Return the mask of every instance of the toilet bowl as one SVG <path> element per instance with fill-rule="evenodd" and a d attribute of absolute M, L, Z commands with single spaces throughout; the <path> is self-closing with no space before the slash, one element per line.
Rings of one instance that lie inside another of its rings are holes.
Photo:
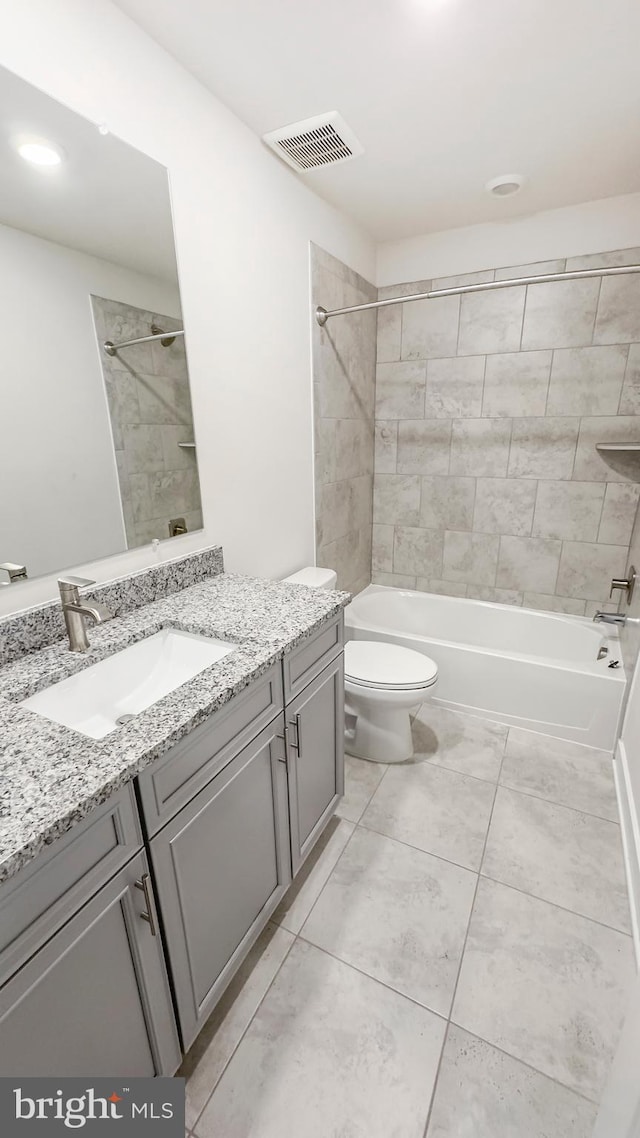
<path fill-rule="evenodd" d="M 405 761 L 413 754 L 410 712 L 430 698 L 436 687 L 438 676 L 437 666 L 431 659 L 416 651 L 396 644 L 378 641 L 354 640 L 345 645 L 345 747 L 350 754 L 375 761 L 389 763 Z M 306 567 L 287 577 L 283 581 L 334 590 L 337 584 L 336 572 L 320 567 Z"/>
<path fill-rule="evenodd" d="M 412 649 L 386 642 L 362 640 L 353 640 L 345 645 L 345 708 L 348 724 L 355 717 L 354 727 L 346 735 L 346 748 L 350 754 L 373 761 L 389 763 L 405 761 L 413 754 L 410 713 L 431 697 L 436 687 L 438 676 L 437 666 L 431 659 Z"/>

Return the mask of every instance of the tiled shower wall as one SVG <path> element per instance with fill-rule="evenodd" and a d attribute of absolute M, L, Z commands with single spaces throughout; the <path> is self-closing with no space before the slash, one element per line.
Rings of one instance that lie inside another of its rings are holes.
<path fill-rule="evenodd" d="M 339 587 L 356 593 L 371 581 L 372 490 L 373 478 L 376 329 L 376 310 L 330 321 L 323 330 L 314 322 L 313 355 L 315 454 L 316 564 L 337 570 Z M 376 288 L 327 252 L 312 244 L 311 253 L 312 295 L 314 306 L 319 304 L 328 309 L 376 300 Z"/>
<path fill-rule="evenodd" d="M 609 601 L 610 578 L 624 574 L 639 495 L 640 462 L 594 450 L 596 442 L 640 440 L 640 274 L 523 286 L 380 309 L 378 323 L 373 560 L 373 581 L 588 616 Z M 512 266 L 461 277 L 415 282 L 378 290 L 380 297 L 518 276 L 639 262 L 640 248 L 529 265 Z"/>
<path fill-rule="evenodd" d="M 146 544 L 155 538 L 168 539 L 170 518 L 184 517 L 188 531 L 202 529 L 203 523 L 195 448 L 178 445 L 195 441 L 184 337 L 177 337 L 172 345 L 165 347 L 159 342 L 134 345 L 113 356 L 100 352 L 112 429 L 128 549 Z M 112 300 L 93 296 L 92 303 L 99 346 L 106 340 L 114 342 L 150 335 L 152 323 L 169 332 L 182 326 L 180 321 L 165 315 L 156 314 Z"/>

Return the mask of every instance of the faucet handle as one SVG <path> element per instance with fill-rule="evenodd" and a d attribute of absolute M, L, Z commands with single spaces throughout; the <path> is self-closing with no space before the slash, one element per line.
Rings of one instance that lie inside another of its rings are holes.
<path fill-rule="evenodd" d="M 610 598 L 613 594 L 614 590 L 620 590 L 625 591 L 627 595 L 626 599 L 628 604 L 631 601 L 636 580 L 636 571 L 634 566 L 630 566 L 627 578 L 613 578 L 611 583 Z"/>
<path fill-rule="evenodd" d="M 96 583 L 94 579 L 89 579 L 72 575 L 65 575 L 58 578 L 58 585 L 68 585 L 78 587 L 83 587 L 92 585 Z"/>

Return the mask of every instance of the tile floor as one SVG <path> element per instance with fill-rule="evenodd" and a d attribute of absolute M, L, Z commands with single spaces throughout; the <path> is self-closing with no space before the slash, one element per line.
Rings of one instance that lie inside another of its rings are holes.
<path fill-rule="evenodd" d="M 635 970 L 610 755 L 424 705 L 414 722 L 415 758 L 391 768 L 347 757 L 347 789 L 337 814 L 184 1062 L 181 1073 L 187 1076 L 187 1133 L 203 1138 L 585 1138 L 591 1131 Z"/>

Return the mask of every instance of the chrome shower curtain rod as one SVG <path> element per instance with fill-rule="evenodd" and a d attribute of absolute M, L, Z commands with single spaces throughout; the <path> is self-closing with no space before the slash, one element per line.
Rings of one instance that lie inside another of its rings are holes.
<path fill-rule="evenodd" d="M 184 336 L 184 330 L 172 330 L 168 331 L 162 331 L 158 333 L 142 337 L 135 338 L 115 344 L 108 340 L 104 342 L 103 346 L 106 353 L 111 356 L 115 355 L 118 350 L 122 348 L 139 344 L 160 340 L 171 340 L 178 336 Z"/>
<path fill-rule="evenodd" d="M 565 281 L 602 276 L 610 276 L 640 272 L 640 264 L 609 267 L 554 273 L 467 285 L 396 297 L 328 311 L 320 305 L 316 309 L 316 320 L 322 328 L 330 318 L 354 312 L 372 310 L 398 304 L 485 291 L 515 286 L 538 284 L 557 281 Z"/>

